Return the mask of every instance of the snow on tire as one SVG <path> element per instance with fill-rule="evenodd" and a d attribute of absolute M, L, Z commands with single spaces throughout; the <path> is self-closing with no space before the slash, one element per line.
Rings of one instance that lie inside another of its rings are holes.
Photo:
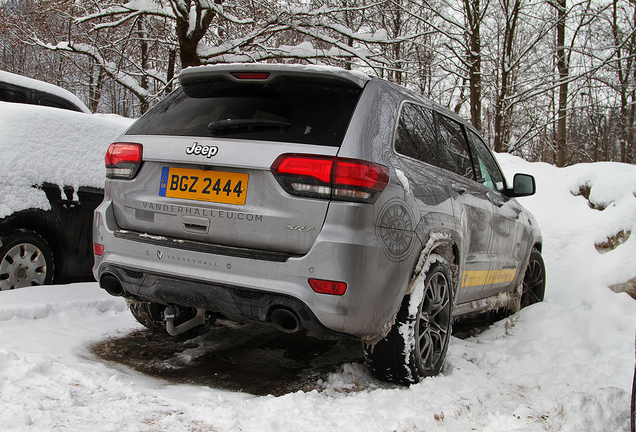
<path fill-rule="evenodd" d="M 374 346 L 365 346 L 365 358 L 370 368 L 379 379 L 400 384 L 415 384 L 425 377 L 438 374 L 444 362 L 451 334 L 453 294 L 452 274 L 448 263 L 441 255 L 432 254 L 428 259 L 421 273 L 413 282 L 414 286 L 410 294 L 405 296 L 396 317 L 396 321 L 388 335 Z"/>

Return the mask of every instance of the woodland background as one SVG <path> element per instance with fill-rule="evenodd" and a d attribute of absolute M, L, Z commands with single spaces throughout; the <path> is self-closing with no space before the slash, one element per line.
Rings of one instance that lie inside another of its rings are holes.
<path fill-rule="evenodd" d="M 76 93 L 92 111 L 137 118 L 175 87 L 174 77 L 186 66 L 232 62 L 272 62 L 333 65 L 376 75 L 406 86 L 471 120 L 495 151 L 517 154 L 531 161 L 542 161 L 561 166 L 582 162 L 614 161 L 636 164 L 635 133 L 636 95 L 636 0 L 315 0 L 265 1 L 235 0 L 0 0 L 0 69 L 50 82 Z"/>

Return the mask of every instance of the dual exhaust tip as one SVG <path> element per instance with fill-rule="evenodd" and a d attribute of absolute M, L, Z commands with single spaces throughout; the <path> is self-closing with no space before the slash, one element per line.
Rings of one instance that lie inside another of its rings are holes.
<path fill-rule="evenodd" d="M 302 326 L 296 313 L 288 309 L 282 308 L 276 308 L 271 314 L 271 321 L 275 328 L 282 332 L 287 333 L 296 333 L 302 330 Z"/>
<path fill-rule="evenodd" d="M 115 296 L 123 296 L 123 287 L 121 283 L 118 278 L 111 274 L 106 274 L 101 277 L 100 282 L 100 287 L 107 291 L 110 295 Z"/>
<path fill-rule="evenodd" d="M 275 328 L 282 332 L 292 334 L 303 330 L 299 319 L 296 313 L 286 308 L 277 308 L 272 311 L 270 318 L 272 323 Z M 100 280 L 100 286 L 112 296 L 122 296 L 124 292 L 123 286 L 118 278 L 112 274 L 108 273 L 102 276 Z"/>

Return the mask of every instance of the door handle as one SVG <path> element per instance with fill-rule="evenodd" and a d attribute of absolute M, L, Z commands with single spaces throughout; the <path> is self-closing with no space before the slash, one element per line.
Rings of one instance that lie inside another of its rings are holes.
<path fill-rule="evenodd" d="M 463 194 L 467 192 L 467 191 L 466 187 L 463 186 L 456 183 L 452 183 L 451 186 L 452 190 L 460 194 Z"/>
<path fill-rule="evenodd" d="M 496 206 L 501 207 L 505 204 L 506 201 L 499 196 L 499 195 L 492 191 L 486 192 L 486 196 L 491 203 Z"/>
<path fill-rule="evenodd" d="M 499 198 L 489 197 L 490 201 L 495 205 L 499 207 L 501 207 L 503 206 L 505 202 Z"/>

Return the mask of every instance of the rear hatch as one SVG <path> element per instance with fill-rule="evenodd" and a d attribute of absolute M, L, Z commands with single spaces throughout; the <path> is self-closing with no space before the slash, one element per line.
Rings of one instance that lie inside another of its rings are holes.
<path fill-rule="evenodd" d="M 155 236 L 193 240 L 209 244 L 299 254 L 306 253 L 314 242 L 323 224 L 330 200 L 331 162 L 337 154 L 366 81 L 357 75 L 326 70 L 260 65 L 243 66 L 227 65 L 187 69 L 180 76 L 181 88 L 170 95 L 135 123 L 121 140 L 110 148 L 109 183 L 116 221 L 122 229 Z M 141 164 L 131 160 L 129 143 L 137 147 Z M 320 169 L 329 171 L 325 180 Z"/>

